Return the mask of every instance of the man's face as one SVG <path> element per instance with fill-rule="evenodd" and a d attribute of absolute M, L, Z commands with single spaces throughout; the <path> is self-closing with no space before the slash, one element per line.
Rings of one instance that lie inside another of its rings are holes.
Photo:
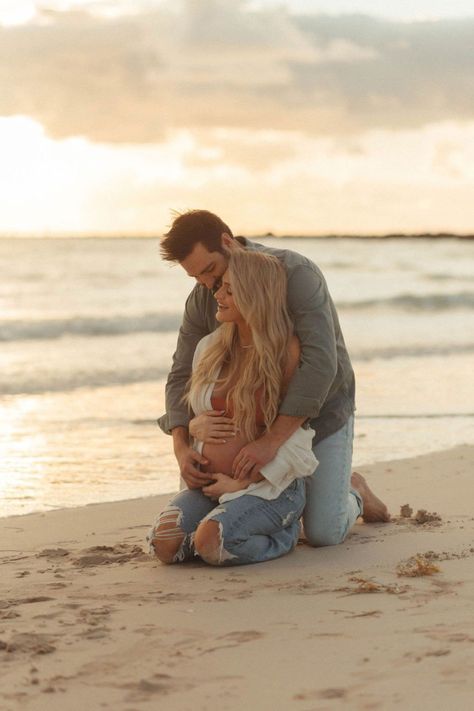
<path fill-rule="evenodd" d="M 228 257 L 227 253 L 215 252 L 209 252 L 203 244 L 198 242 L 190 254 L 184 259 L 180 263 L 185 270 L 188 276 L 195 278 L 198 282 L 206 287 L 210 290 L 219 285 L 222 277 L 227 268 L 228 261 Z M 226 251 L 225 247 L 222 248 Z"/>

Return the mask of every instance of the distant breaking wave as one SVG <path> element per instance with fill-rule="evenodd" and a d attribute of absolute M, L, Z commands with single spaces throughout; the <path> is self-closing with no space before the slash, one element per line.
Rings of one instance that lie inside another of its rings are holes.
<path fill-rule="evenodd" d="M 56 319 L 34 320 L 0 321 L 0 341 L 43 340 L 55 339 L 68 335 L 93 336 L 122 335 L 132 333 L 154 332 L 158 333 L 173 332 L 179 328 L 182 314 L 174 313 L 165 314 L 151 313 L 134 316 L 86 317 Z"/>
<path fill-rule="evenodd" d="M 447 345 L 439 344 L 435 344 L 427 346 L 413 345 L 382 347 L 370 349 L 351 349 L 350 354 L 352 362 L 362 361 L 379 360 L 388 360 L 396 358 L 411 357 L 422 357 L 449 356 L 474 353 L 474 342 L 472 343 L 455 343 Z"/>
<path fill-rule="evenodd" d="M 408 311 L 443 311 L 453 309 L 474 308 L 474 292 L 464 292 L 445 294 L 429 294 L 425 295 L 403 294 L 397 296 L 380 299 L 370 299 L 350 302 L 338 301 L 336 305 L 340 310 L 351 310 L 377 308 L 381 307 L 392 308 Z"/>
<path fill-rule="evenodd" d="M 166 378 L 169 368 L 156 368 L 150 367 L 142 369 L 134 369 L 115 371 L 91 370 L 87 372 L 75 372 L 60 374 L 50 373 L 30 378 L 26 375 L 22 378 L 0 382 L 0 395 L 37 395 L 50 392 L 67 392 L 82 388 L 96 388 L 147 382 L 155 382 Z"/>
<path fill-rule="evenodd" d="M 21 376 L 9 377 L 0 372 L 0 396 L 11 395 L 37 395 L 50 392 L 66 392 L 75 390 L 79 388 L 93 388 L 130 385 L 135 383 L 156 382 L 166 378 L 169 370 L 169 360 L 158 366 L 148 364 L 141 367 L 123 367 L 115 369 L 108 369 L 96 368 L 92 365 L 86 369 L 72 369 L 66 372 L 57 372 L 53 369 L 39 373 L 32 373 L 24 372 Z M 350 354 L 353 363 L 376 360 L 387 360 L 404 357 L 409 358 L 426 358 L 474 353 L 474 342 L 426 347 L 411 345 L 387 348 L 361 349 L 352 349 Z"/>
<path fill-rule="evenodd" d="M 155 333 L 176 332 L 181 322 L 182 313 L 148 313 L 136 315 L 117 315 L 109 317 L 81 316 L 76 318 L 0 321 L 0 342 L 6 342 L 28 340 L 51 340 L 66 336 L 109 336 L 148 332 Z M 336 305 L 341 310 L 360 310 L 389 308 L 413 312 L 433 312 L 449 310 L 474 308 L 474 292 L 459 292 L 461 293 L 421 295 L 406 294 L 382 299 L 370 299 L 358 301 L 339 301 Z"/>

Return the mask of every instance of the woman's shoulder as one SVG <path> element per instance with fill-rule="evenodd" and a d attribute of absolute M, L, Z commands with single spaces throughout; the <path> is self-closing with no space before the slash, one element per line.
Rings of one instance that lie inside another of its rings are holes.
<path fill-rule="evenodd" d="M 218 336 L 218 328 L 216 330 L 210 333 L 205 336 L 197 343 L 194 354 L 193 361 L 193 368 L 195 367 L 205 351 L 208 348 L 214 343 Z"/>

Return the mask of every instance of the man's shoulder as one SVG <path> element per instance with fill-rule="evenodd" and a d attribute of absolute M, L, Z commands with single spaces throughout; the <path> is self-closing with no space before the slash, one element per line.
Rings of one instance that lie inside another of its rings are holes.
<path fill-rule="evenodd" d="M 283 262 L 290 277 L 295 270 L 301 271 L 301 268 L 305 268 L 322 277 L 321 271 L 314 261 L 303 255 L 298 252 L 284 248 L 263 245 L 259 243 L 246 239 L 245 244 L 247 248 L 263 252 L 275 256 Z"/>
<path fill-rule="evenodd" d="M 219 323 L 216 320 L 217 303 L 211 291 L 202 285 L 196 284 L 188 296 L 185 305 L 182 324 L 185 331 L 190 331 L 195 334 L 200 332 L 203 335 L 214 331 Z"/>

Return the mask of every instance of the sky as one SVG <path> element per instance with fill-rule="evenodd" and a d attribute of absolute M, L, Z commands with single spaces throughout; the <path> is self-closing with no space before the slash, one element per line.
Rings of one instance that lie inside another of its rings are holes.
<path fill-rule="evenodd" d="M 218 213 L 237 234 L 378 234 L 390 232 L 474 232 L 474 8 L 471 0 L 393 2 L 384 0 L 71 0 L 0 0 L 0 183 L 2 187 L 1 235 L 162 234 L 176 211 L 202 207 Z"/>

